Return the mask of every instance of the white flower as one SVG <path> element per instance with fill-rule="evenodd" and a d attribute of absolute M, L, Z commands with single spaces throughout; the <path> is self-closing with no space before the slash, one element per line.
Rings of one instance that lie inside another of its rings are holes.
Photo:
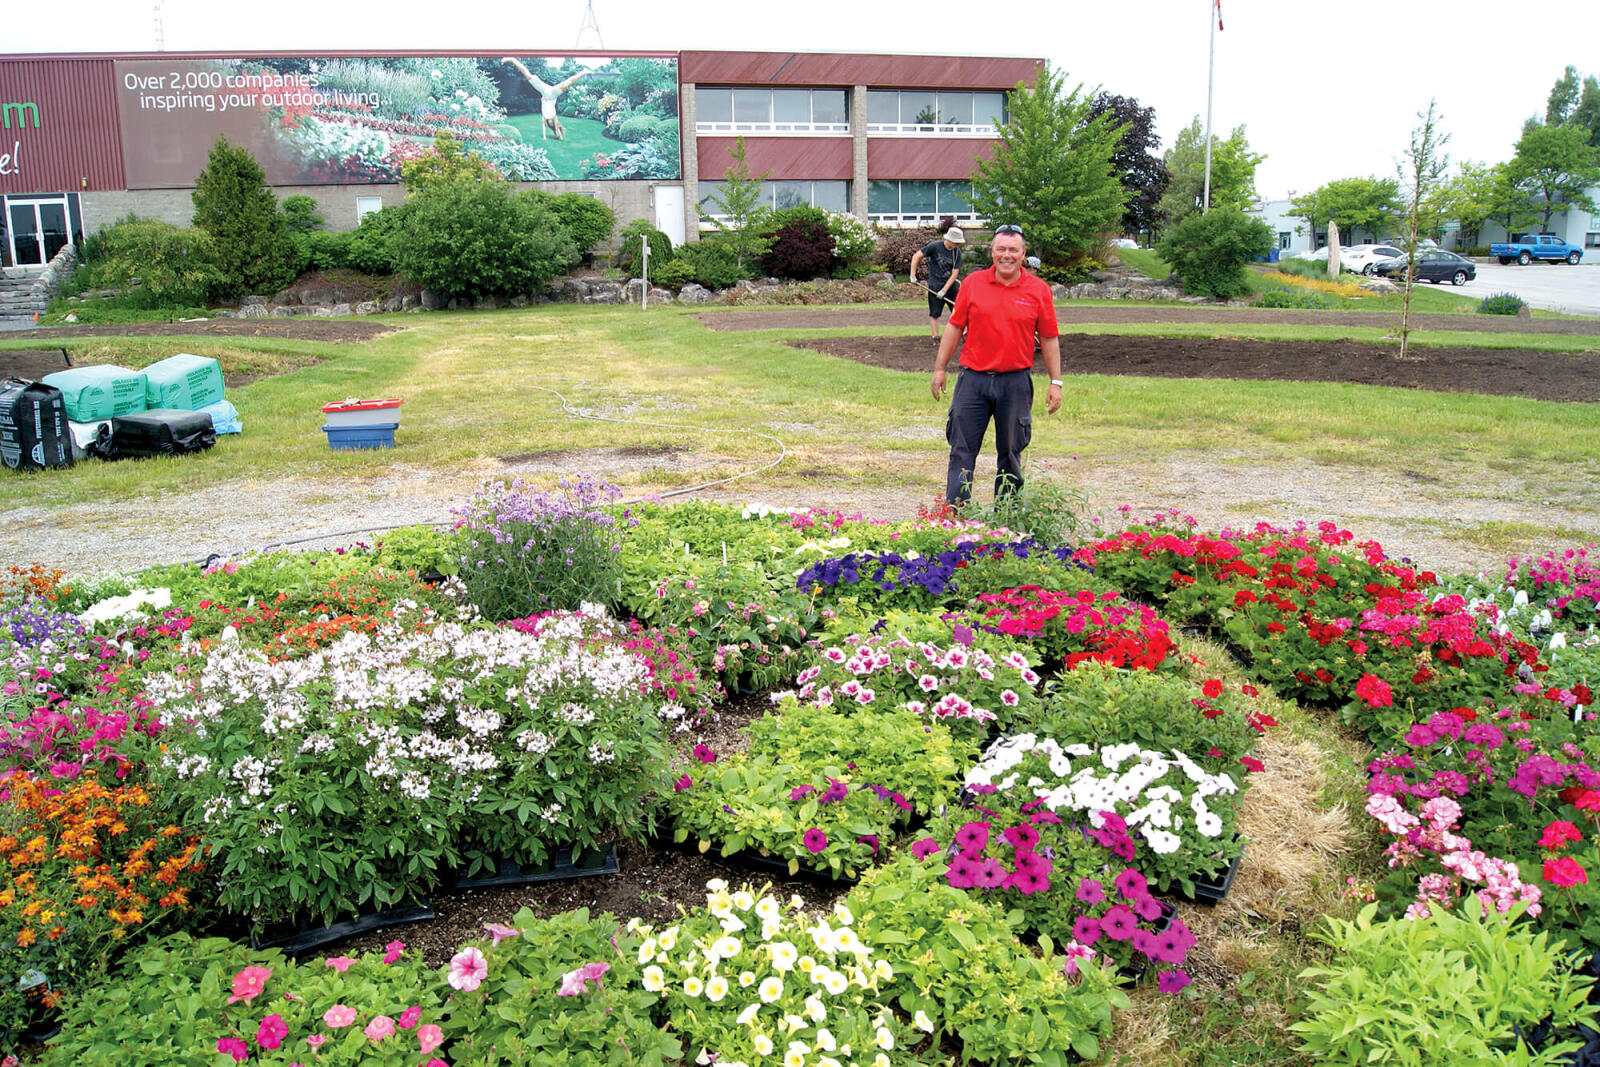
<path fill-rule="evenodd" d="M 836 1040 L 829 1030 L 825 1028 L 819 1028 L 816 1035 L 816 1047 L 824 1051 L 832 1051 L 836 1050 L 837 1046 Z"/>
<path fill-rule="evenodd" d="M 741 987 L 748 987 L 755 983 L 755 976 L 753 972 L 747 970 L 741 972 L 737 978 Z"/>
<path fill-rule="evenodd" d="M 885 960 L 880 959 L 874 962 L 873 971 L 876 977 L 882 980 L 888 980 L 893 978 L 894 974 L 892 966 Z"/>
<path fill-rule="evenodd" d="M 799 956 L 798 950 L 791 944 L 787 942 L 780 942 L 769 945 L 769 952 L 773 968 L 781 973 L 788 972 L 794 968 Z"/>
<path fill-rule="evenodd" d="M 821 1023 L 826 1017 L 826 1010 L 820 999 L 813 995 L 804 1000 L 804 1008 L 811 1019 L 815 1022 Z"/>
<path fill-rule="evenodd" d="M 712 950 L 715 955 L 722 959 L 731 959 L 738 955 L 742 946 L 738 939 L 730 936 L 724 936 L 713 943 Z"/>
<path fill-rule="evenodd" d="M 669 952 L 675 948 L 676 944 L 676 937 L 677 927 L 672 927 L 662 932 L 657 939 L 660 948 L 665 951 Z"/>
<path fill-rule="evenodd" d="M 771 1003 L 775 1001 L 782 995 L 784 987 L 782 980 L 778 977 L 772 976 L 763 980 L 758 987 L 758 993 L 763 1003 Z"/>
<path fill-rule="evenodd" d="M 656 942 L 654 938 L 647 938 L 639 947 L 637 959 L 640 964 L 646 963 L 653 958 L 656 952 Z"/>
<path fill-rule="evenodd" d="M 873 1067 L 891 1067 L 892 1062 L 887 1055 L 879 1051 L 874 1058 L 873 1063 Z"/>
<path fill-rule="evenodd" d="M 665 987 L 665 976 L 661 967 L 652 965 L 645 968 L 642 974 L 642 985 L 648 992 L 661 992 Z"/>
<path fill-rule="evenodd" d="M 763 1033 L 756 1033 L 753 1038 L 753 1044 L 756 1052 L 763 1056 L 770 1055 L 774 1050 L 774 1045 L 770 1037 Z"/>
<path fill-rule="evenodd" d="M 735 907 L 742 911 L 747 911 L 755 904 L 755 897 L 747 890 L 742 889 L 733 895 L 733 902 Z"/>
<path fill-rule="evenodd" d="M 714 1003 L 720 1002 L 728 993 L 730 986 L 728 981 L 723 975 L 713 975 L 705 985 L 705 993 L 708 1000 Z"/>
<path fill-rule="evenodd" d="M 764 897 L 754 905 L 756 914 L 764 920 L 773 920 L 779 918 L 781 914 L 781 908 L 775 899 L 768 897 Z"/>
<path fill-rule="evenodd" d="M 699 997 L 704 989 L 704 983 L 697 977 L 691 976 L 684 981 L 683 987 L 685 994 L 691 997 Z"/>
<path fill-rule="evenodd" d="M 914 1014 L 913 1019 L 913 1025 L 917 1028 L 928 1033 L 932 1033 L 935 1027 L 932 1021 L 923 1010 L 918 1009 Z"/>
<path fill-rule="evenodd" d="M 848 927 L 854 923 L 854 916 L 846 905 L 841 901 L 835 905 L 833 912 L 835 919 L 840 925 Z"/>
<path fill-rule="evenodd" d="M 749 1024 L 755 1017 L 759 1011 L 760 1007 L 759 1003 L 752 1002 L 745 1007 L 739 1014 L 735 1020 L 740 1024 Z"/>
<path fill-rule="evenodd" d="M 894 1039 L 892 1034 L 886 1027 L 880 1026 L 876 1029 L 875 1042 L 881 1049 L 888 1050 L 892 1050 L 894 1046 Z"/>
<path fill-rule="evenodd" d="M 839 995 L 848 987 L 848 979 L 841 973 L 837 971 L 829 971 L 822 983 L 829 993 L 833 995 Z"/>

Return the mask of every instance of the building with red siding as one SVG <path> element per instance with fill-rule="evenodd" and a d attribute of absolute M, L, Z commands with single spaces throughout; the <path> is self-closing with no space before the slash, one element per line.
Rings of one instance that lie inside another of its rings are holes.
<path fill-rule="evenodd" d="M 398 169 L 445 133 L 494 164 L 508 180 L 557 192 L 577 191 L 603 199 L 623 222 L 646 217 L 680 244 L 709 228 L 734 145 L 743 137 L 748 165 L 770 206 L 812 205 L 889 226 L 919 225 L 946 216 L 977 223 L 966 197 L 974 162 L 991 155 L 1010 88 L 1035 80 L 1043 59 L 786 52 L 568 53 L 420 52 L 398 55 L 363 52 L 285 53 L 145 53 L 0 56 L 0 266 L 39 267 L 61 248 L 131 212 L 186 226 L 193 209 L 188 195 L 217 136 L 251 148 L 277 195 L 309 194 L 331 230 L 351 229 L 367 213 L 405 200 Z"/>

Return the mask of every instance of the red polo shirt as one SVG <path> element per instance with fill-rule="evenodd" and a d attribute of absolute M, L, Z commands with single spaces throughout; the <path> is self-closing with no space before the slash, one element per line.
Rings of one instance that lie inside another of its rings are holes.
<path fill-rule="evenodd" d="M 999 282 L 992 266 L 971 274 L 961 285 L 950 320 L 951 324 L 966 331 L 960 362 L 963 368 L 978 371 L 1009 371 L 1032 369 L 1036 334 L 1041 338 L 1055 338 L 1059 331 L 1050 288 L 1042 279 L 1025 271 L 1010 285 Z"/>

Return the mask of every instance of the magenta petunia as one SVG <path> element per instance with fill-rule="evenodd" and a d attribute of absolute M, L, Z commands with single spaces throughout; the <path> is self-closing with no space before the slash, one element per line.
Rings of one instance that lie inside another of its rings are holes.
<path fill-rule="evenodd" d="M 1039 833 L 1030 825 L 1017 825 L 1005 830 L 1003 836 L 1014 848 L 1020 851 L 1031 851 L 1039 841 Z"/>
<path fill-rule="evenodd" d="M 803 784 L 792 789 L 788 794 L 790 801 L 799 801 L 809 794 L 816 791 L 815 786 L 808 784 Z"/>
<path fill-rule="evenodd" d="M 715 763 L 718 759 L 718 754 L 703 743 L 697 743 L 693 748 L 692 753 L 695 759 L 702 763 L 706 764 Z"/>
<path fill-rule="evenodd" d="M 814 854 L 822 852 L 827 847 L 828 841 L 827 834 L 819 828 L 812 827 L 804 833 L 802 842 L 805 848 Z"/>
<path fill-rule="evenodd" d="M 1117 905 L 1110 908 L 1100 920 L 1102 929 L 1106 936 L 1116 941 L 1126 941 L 1132 938 L 1134 930 L 1138 928 L 1138 920 L 1132 910 L 1123 905 Z"/>
<path fill-rule="evenodd" d="M 248 1046 L 242 1039 L 231 1037 L 218 1039 L 216 1046 L 218 1052 L 230 1055 L 235 1061 L 241 1063 L 247 1060 L 249 1056 Z"/>
<path fill-rule="evenodd" d="M 916 860 L 922 860 L 933 854 L 941 851 L 942 847 L 936 839 L 931 837 L 925 837 L 913 843 L 911 847 L 911 853 Z"/>
<path fill-rule="evenodd" d="M 949 866 L 947 873 L 947 880 L 952 887 L 966 889 L 975 887 L 978 864 L 964 851 L 956 854 Z"/>
<path fill-rule="evenodd" d="M 1154 921 L 1162 915 L 1162 904 L 1152 896 L 1147 895 L 1137 899 L 1131 906 L 1138 916 L 1144 921 Z"/>
<path fill-rule="evenodd" d="M 975 854 L 986 848 L 989 840 L 990 825 L 986 822 L 969 821 L 959 828 L 955 836 L 955 844 L 964 851 L 969 851 Z"/>
<path fill-rule="evenodd" d="M 977 888 L 990 889 L 1001 887 L 1004 883 L 1007 873 L 998 860 L 986 856 L 979 864 L 974 876 L 974 883 Z"/>
<path fill-rule="evenodd" d="M 264 1050 L 275 1050 L 282 1044 L 288 1033 L 288 1028 L 287 1024 L 281 1015 L 275 1013 L 265 1016 L 259 1023 L 256 1038 L 257 1045 Z"/>
<path fill-rule="evenodd" d="M 1126 868 L 1114 879 L 1114 884 L 1119 893 L 1126 899 L 1130 901 L 1135 901 L 1149 895 L 1148 882 L 1141 873 L 1131 868 Z"/>
<path fill-rule="evenodd" d="M 1080 915 L 1074 920 L 1072 939 L 1084 945 L 1093 945 L 1100 938 L 1102 931 L 1100 923 L 1092 917 L 1087 915 Z"/>
<path fill-rule="evenodd" d="M 393 964 L 401 957 L 405 950 L 405 946 L 403 942 L 399 940 L 393 940 L 385 945 L 385 954 L 382 961 L 386 964 Z"/>
<path fill-rule="evenodd" d="M 686 773 L 675 779 L 673 784 L 675 792 L 681 792 L 689 790 L 693 785 L 693 778 Z"/>
<path fill-rule="evenodd" d="M 1158 988 L 1162 993 L 1175 994 L 1190 984 L 1190 976 L 1184 971 L 1178 970 L 1176 971 L 1159 973 L 1157 979 Z"/>
<path fill-rule="evenodd" d="M 1080 902 L 1091 905 L 1098 904 L 1105 900 L 1106 896 L 1103 883 L 1098 880 L 1090 878 L 1084 878 L 1080 882 L 1076 891 L 1076 899 Z"/>

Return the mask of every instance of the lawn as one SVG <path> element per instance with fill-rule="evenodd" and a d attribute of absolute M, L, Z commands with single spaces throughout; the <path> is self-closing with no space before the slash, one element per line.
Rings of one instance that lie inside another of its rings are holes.
<path fill-rule="evenodd" d="M 604 124 L 598 120 L 563 116 L 561 120 L 566 136 L 558 140 L 553 133 L 542 134 L 542 116 L 536 113 L 507 116 L 506 123 L 521 131 L 523 143 L 545 149 L 558 174 L 567 179 L 576 179 L 582 175 L 582 164 L 599 152 L 610 152 L 621 146 L 621 142 L 603 136 Z"/>

